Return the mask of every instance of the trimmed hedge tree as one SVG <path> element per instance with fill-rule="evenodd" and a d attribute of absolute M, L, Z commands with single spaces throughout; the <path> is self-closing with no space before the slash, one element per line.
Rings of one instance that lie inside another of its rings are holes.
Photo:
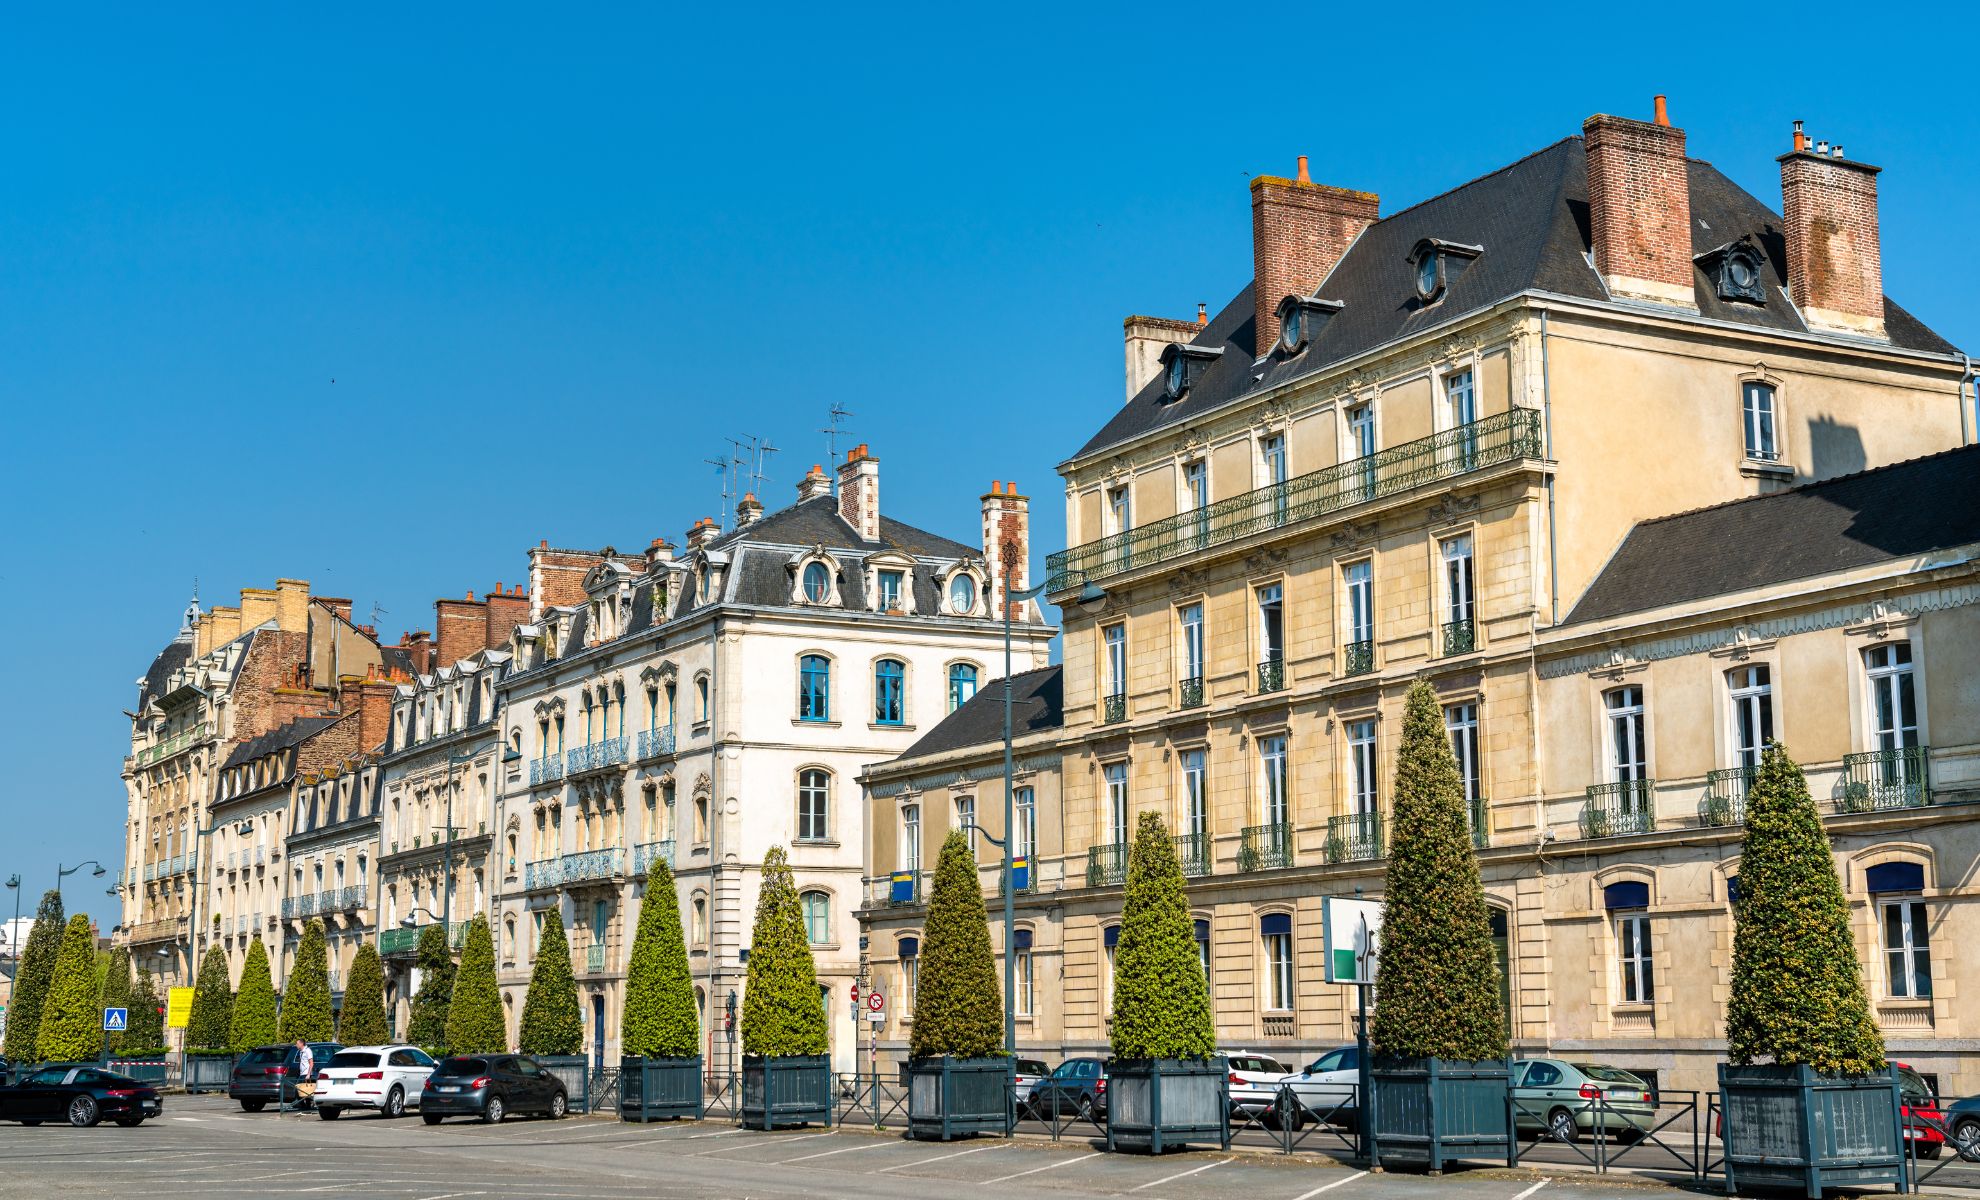
<path fill-rule="evenodd" d="M 385 1043 L 390 1036 L 383 1000 L 383 974 L 381 961 L 374 943 L 365 940 L 355 951 L 345 989 L 344 1000 L 339 1017 L 338 1039 L 345 1045 L 372 1045 Z"/>
<path fill-rule="evenodd" d="M 446 1047 L 451 1054 L 481 1054 L 498 1053 L 507 1050 L 507 1036 L 496 977 L 494 949 L 486 915 L 477 914 L 467 926 L 459 967 L 456 975 L 446 1028 Z"/>
<path fill-rule="evenodd" d="M 951 829 L 940 851 L 925 925 L 924 946 L 916 990 L 910 1041 L 910 1057 L 984 1058 L 1003 1053 L 1003 1008 L 977 867 L 969 839 L 961 829 Z"/>
<path fill-rule="evenodd" d="M 103 1009 L 122 1008 L 128 1010 L 126 1031 L 103 1031 L 103 1054 L 117 1055 L 126 1041 L 129 1020 L 134 1018 L 130 954 L 126 947 L 116 947 L 110 952 L 101 999 Z"/>
<path fill-rule="evenodd" d="M 1392 825 L 1376 985 L 1381 999 L 1373 1017 L 1371 1039 L 1377 1053 L 1388 1056 L 1466 1061 L 1504 1060 L 1508 1044 L 1489 914 L 1470 834 L 1461 778 L 1435 691 L 1420 678 L 1408 692 L 1396 768 Z"/>
<path fill-rule="evenodd" d="M 266 948 L 257 934 L 250 942 L 232 1012 L 229 1043 L 233 1052 L 239 1054 L 254 1048 L 275 1043 L 278 1033 L 277 1003 Z"/>
<path fill-rule="evenodd" d="M 559 908 L 546 910 L 541 936 L 519 1026 L 518 1045 L 523 1054 L 576 1055 L 583 1048 L 583 1026 L 572 965 L 570 948 Z"/>
<path fill-rule="evenodd" d="M 129 1000 L 129 1020 L 118 1051 L 128 1056 L 162 1055 L 166 1051 L 161 1000 L 155 981 L 148 969 L 140 967 Z"/>
<path fill-rule="evenodd" d="M 65 932 L 63 901 L 58 890 L 48 890 L 41 899 L 25 947 L 21 949 L 7 1013 L 4 1056 L 18 1063 L 36 1061 L 40 1020 Z"/>
<path fill-rule="evenodd" d="M 700 1054 L 700 1031 L 674 880 L 670 867 L 663 859 L 650 864 L 638 924 L 628 964 L 621 1032 L 623 1055 L 646 1058 L 689 1058 Z"/>
<path fill-rule="evenodd" d="M 323 925 L 320 919 L 311 919 L 306 925 L 287 981 L 280 1012 L 279 1040 L 287 1044 L 299 1038 L 307 1042 L 327 1042 L 333 1037 L 335 1019 L 329 991 L 327 957 Z"/>
<path fill-rule="evenodd" d="M 94 938 L 88 916 L 80 912 L 69 919 L 64 930 L 52 978 L 40 1016 L 37 1044 L 38 1060 L 46 1062 L 96 1060 L 102 1049 L 101 1011 Z"/>
<path fill-rule="evenodd" d="M 408 1042 L 431 1051 L 444 1049 L 455 967 L 448 944 L 446 927 L 431 923 L 421 929 L 416 955 L 416 964 L 421 976 L 419 988 L 413 999 L 406 1037 Z"/>
<path fill-rule="evenodd" d="M 231 1052 L 231 1029 L 234 1000 L 225 953 L 221 946 L 212 944 L 204 956 L 197 980 L 184 1043 L 188 1053 L 226 1054 Z"/>
<path fill-rule="evenodd" d="M 1205 1059 L 1215 1051 L 1214 1020 L 1194 934 L 1181 865 L 1166 826 L 1157 812 L 1141 812 L 1129 854 L 1119 938 L 1115 956 L 1111 1042 L 1115 1057 L 1125 1059 Z"/>
<path fill-rule="evenodd" d="M 825 1055 L 829 1051 L 828 1027 L 817 987 L 815 967 L 785 849 L 772 846 L 765 856 L 759 898 L 754 920 L 741 1014 L 741 1033 L 745 1054 L 766 1057 Z"/>
<path fill-rule="evenodd" d="M 1732 1062 L 1743 1066 L 1765 1058 L 1782 1065 L 1807 1065 L 1824 1074 L 1857 1075 L 1883 1068 L 1886 1061 L 1881 1036 L 1869 1008 L 1842 887 L 1834 865 L 1831 846 L 1801 769 L 1778 744 L 1769 744 L 1747 793 L 1745 831 L 1740 866 L 1731 985 L 1727 1013 L 1727 1051 Z"/>

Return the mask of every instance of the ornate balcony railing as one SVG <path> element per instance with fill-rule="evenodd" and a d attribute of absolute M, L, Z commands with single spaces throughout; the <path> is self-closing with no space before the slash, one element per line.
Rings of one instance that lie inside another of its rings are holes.
<path fill-rule="evenodd" d="M 1467 814 L 1469 831 L 1474 848 L 1480 849 L 1487 848 L 1490 843 L 1490 830 L 1489 803 L 1485 797 L 1479 796 L 1470 799 L 1467 803 Z"/>
<path fill-rule="evenodd" d="M 1374 644 L 1372 640 L 1361 640 L 1345 643 L 1342 648 L 1342 673 L 1347 676 L 1354 676 L 1368 673 L 1374 669 Z"/>
<path fill-rule="evenodd" d="M 317 897 L 313 894 L 300 896 L 284 897 L 281 903 L 281 911 L 284 918 L 295 918 L 309 915 L 315 912 L 315 904 Z"/>
<path fill-rule="evenodd" d="M 1447 431 L 1245 493 L 1125 532 L 1051 554 L 1047 561 L 1048 590 L 1056 594 L 1090 580 L 1158 564 L 1267 530 L 1413 489 L 1424 484 L 1526 458 L 1538 458 L 1542 452 L 1541 417 L 1537 410 L 1514 408 Z"/>
<path fill-rule="evenodd" d="M 342 974 L 339 968 L 332 967 L 327 970 L 328 988 L 334 995 L 343 992 Z"/>
<path fill-rule="evenodd" d="M 562 858 L 554 858 L 525 863 L 525 890 L 544 890 L 557 887 L 562 881 Z"/>
<path fill-rule="evenodd" d="M 200 723 L 142 750 L 135 756 L 137 765 L 144 766 L 161 761 L 185 750 L 209 737 L 211 726 L 207 723 Z"/>
<path fill-rule="evenodd" d="M 1211 873 L 1210 839 L 1206 833 L 1187 833 L 1173 836 L 1174 847 L 1185 876 L 1202 876 Z"/>
<path fill-rule="evenodd" d="M 1289 866 L 1293 861 L 1291 825 L 1285 821 L 1243 828 L 1237 863 L 1239 871 L 1250 871 Z"/>
<path fill-rule="evenodd" d="M 566 756 L 566 769 L 569 774 L 600 770 L 625 764 L 627 760 L 628 739 L 621 736 L 602 740 L 569 750 Z"/>
<path fill-rule="evenodd" d="M 1103 722 L 1109 724 L 1125 722 L 1127 711 L 1126 697 L 1123 692 L 1103 696 Z"/>
<path fill-rule="evenodd" d="M 1654 807 L 1655 780 L 1637 779 L 1590 786 L 1580 821 L 1582 837 L 1601 838 L 1654 831 L 1656 827 Z"/>
<path fill-rule="evenodd" d="M 675 754 L 675 733 L 673 725 L 667 726 L 639 731 L 637 742 L 638 756 L 642 760 Z"/>
<path fill-rule="evenodd" d="M 335 900 L 337 910 L 348 911 L 365 907 L 369 904 L 368 887 L 362 883 L 345 887 L 327 895 L 335 895 Z"/>
<path fill-rule="evenodd" d="M 1931 803 L 1928 772 L 1929 750 L 1924 745 L 1850 754 L 1843 758 L 1844 776 L 1843 792 L 1836 804 L 1840 812 L 1864 812 L 1926 806 Z"/>
<path fill-rule="evenodd" d="M 1380 813 L 1359 813 L 1329 818 L 1325 857 L 1329 863 L 1340 863 L 1373 860 L 1384 856 L 1384 823 Z"/>
<path fill-rule="evenodd" d="M 1707 791 L 1699 806 L 1698 822 L 1700 826 L 1711 827 L 1742 825 L 1745 818 L 1745 799 L 1757 771 L 1753 766 L 1708 771 L 1707 777 Z"/>
<path fill-rule="evenodd" d="M 621 873 L 621 848 L 613 847 L 562 856 L 561 862 L 561 882 L 566 885 L 579 882 L 611 878 Z"/>
<path fill-rule="evenodd" d="M 1476 649 L 1475 625 L 1472 619 L 1465 618 L 1447 622 L 1442 625 L 1442 637 L 1443 655 L 1450 656 L 1466 654 Z"/>
<path fill-rule="evenodd" d="M 581 973 L 594 975 L 606 972 L 606 945 L 594 943 L 583 948 Z"/>
<path fill-rule="evenodd" d="M 643 877 L 647 875 L 653 863 L 662 861 L 671 869 L 675 862 L 675 844 L 672 839 L 636 845 L 633 854 L 633 875 Z"/>
<path fill-rule="evenodd" d="M 1267 693 L 1279 691 L 1284 687 L 1285 675 L 1283 658 L 1275 656 L 1259 663 L 1257 667 L 1257 689 L 1259 693 Z"/>
<path fill-rule="evenodd" d="M 379 932 L 379 953 L 384 956 L 416 953 L 421 936 L 426 928 L 439 923 L 431 922 L 412 928 L 396 927 L 383 930 Z M 464 944 L 467 923 L 455 921 L 448 926 L 448 943 L 451 948 L 458 949 Z"/>
<path fill-rule="evenodd" d="M 546 755 L 530 762 L 530 781 L 532 787 L 561 780 L 565 773 L 565 764 L 561 757 L 553 755 Z"/>
<path fill-rule="evenodd" d="M 1088 887 L 1098 887 L 1118 884 L 1124 882 L 1131 845 L 1125 842 L 1098 844 L 1089 847 L 1086 881 Z"/>
<path fill-rule="evenodd" d="M 1192 708 L 1201 706 L 1204 702 L 1204 681 L 1201 675 L 1180 679 L 1178 686 L 1178 708 Z"/>

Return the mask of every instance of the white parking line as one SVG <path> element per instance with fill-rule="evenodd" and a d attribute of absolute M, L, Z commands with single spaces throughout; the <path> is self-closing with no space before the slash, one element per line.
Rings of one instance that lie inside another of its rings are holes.
<path fill-rule="evenodd" d="M 695 1140 L 725 1136 L 743 1132 L 741 1129 L 732 1129 L 711 1133 L 690 1135 L 690 1140 Z"/>
<path fill-rule="evenodd" d="M 1005 1142 L 961 1151 L 951 1154 L 941 1155 L 931 1158 L 896 1165 L 879 1169 L 873 1173 L 885 1173 L 914 1166 L 919 1166 L 989 1150 L 1006 1148 L 1013 1143 Z"/>
<path fill-rule="evenodd" d="M 835 1131 L 778 1138 L 778 1143 L 808 1140 L 815 1138 L 834 1136 Z M 695 1156 L 710 1156 L 714 1154 L 727 1152 L 727 1147 L 711 1148 L 707 1151 L 697 1152 Z M 745 1148 L 755 1149 L 754 1145 L 750 1145 Z"/>
<path fill-rule="evenodd" d="M 1323 1193 L 1366 1175 L 1368 1172 L 1364 1170 L 1355 1172 L 1347 1177 L 1339 1179 L 1315 1188 L 1294 1199 L 1296 1200 L 1308 1200 Z"/>
<path fill-rule="evenodd" d="M 1128 1189 L 1130 1193 L 1136 1192 L 1204 1172 L 1224 1164 L 1231 1160 L 1225 1159 L 1216 1161 L 1173 1175 L 1144 1183 Z"/>
<path fill-rule="evenodd" d="M 809 1154 L 778 1161 L 775 1165 L 781 1165 L 860 1150 L 878 1148 L 898 1144 L 892 1141 L 877 1141 L 872 1143 L 847 1147 L 823 1152 Z"/>
<path fill-rule="evenodd" d="M 176 1116 L 171 1119 L 182 1122 L 199 1123 L 205 1123 L 203 1118 L 180 1116 Z"/>
<path fill-rule="evenodd" d="M 460 1192 L 446 1193 L 421 1198 L 421 1200 L 453 1200 L 457 1197 L 485 1195 L 485 1191 L 464 1191 Z"/>
<path fill-rule="evenodd" d="M 1548 1181 L 1544 1179 L 1535 1183 L 1516 1195 L 1512 1200 L 1526 1200 L 1544 1187 Z"/>
<path fill-rule="evenodd" d="M 1100 1156 L 1100 1152 L 1093 1152 L 1069 1159 L 991 1179 L 978 1181 L 980 1185 L 989 1185 L 1054 1169 Z M 1299 1200 L 1307 1200 L 1304 1196 Z"/>

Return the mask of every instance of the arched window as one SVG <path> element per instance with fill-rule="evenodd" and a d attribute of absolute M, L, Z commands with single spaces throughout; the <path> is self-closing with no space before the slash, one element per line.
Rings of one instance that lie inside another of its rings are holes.
<path fill-rule="evenodd" d="M 978 683 L 978 670 L 973 664 L 958 663 L 950 666 L 948 673 L 948 711 L 953 712 L 976 694 Z"/>
<path fill-rule="evenodd" d="M 896 660 L 887 659 L 875 664 L 875 724 L 899 725 L 904 723 L 904 665 Z"/>
<path fill-rule="evenodd" d="M 703 723 L 708 720 L 709 698 L 709 680 L 706 673 L 696 676 L 695 683 L 695 719 L 696 723 Z"/>
<path fill-rule="evenodd" d="M 691 911 L 690 944 L 697 946 L 705 946 L 707 939 L 707 899 L 705 895 L 697 894 L 692 898 Z"/>
<path fill-rule="evenodd" d="M 808 769 L 800 772 L 798 780 L 798 818 L 797 841 L 823 841 L 829 837 L 829 809 L 830 775 L 822 769 Z"/>
<path fill-rule="evenodd" d="M 806 565 L 803 574 L 803 593 L 808 602 L 815 604 L 823 604 L 829 599 L 831 587 L 830 571 L 824 563 L 815 561 Z"/>
<path fill-rule="evenodd" d="M 826 721 L 830 719 L 830 661 L 821 655 L 805 655 L 800 660 L 800 698 L 799 719 L 810 721 Z"/>
<path fill-rule="evenodd" d="M 951 612 L 957 615 L 971 615 L 976 607 L 976 580 L 966 572 L 959 571 L 951 578 L 949 587 Z"/>
<path fill-rule="evenodd" d="M 825 892 L 809 891 L 800 896 L 808 941 L 814 945 L 828 944 L 830 940 L 830 898 Z"/>

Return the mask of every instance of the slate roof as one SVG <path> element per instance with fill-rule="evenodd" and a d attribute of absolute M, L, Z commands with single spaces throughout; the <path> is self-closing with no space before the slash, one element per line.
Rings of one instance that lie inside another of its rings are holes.
<path fill-rule="evenodd" d="M 1002 741 L 1003 691 L 1002 680 L 992 680 L 910 747 L 900 759 L 912 759 Z M 1063 726 L 1062 665 L 1055 665 L 1017 673 L 1012 676 L 1012 730 L 1014 739 Z"/>
<path fill-rule="evenodd" d="M 1575 135 L 1448 192 L 1383 218 L 1363 232 L 1314 295 L 1345 304 L 1301 351 L 1289 359 L 1275 348 L 1267 362 L 1256 364 L 1254 302 L 1249 284 L 1192 340 L 1192 344 L 1226 348 L 1179 401 L 1168 402 L 1162 379 L 1152 380 L 1081 448 L 1076 458 L 1163 427 L 1189 422 L 1233 399 L 1290 381 L 1531 290 L 1601 302 L 1608 295 L 1591 262 L 1584 144 Z M 1807 329 L 1782 292 L 1787 275 L 1780 216 L 1704 161 L 1688 160 L 1694 256 L 1750 235 L 1764 255 L 1765 306 L 1721 300 L 1703 265 L 1694 268 L 1695 295 L 1701 317 L 1737 324 L 1799 332 Z M 1431 305 L 1420 304 L 1407 255 L 1424 238 L 1483 247 L 1482 251 Z M 1956 349 L 1886 297 L 1886 329 L 1893 347 L 1948 355 Z"/>
<path fill-rule="evenodd" d="M 297 745 L 343 718 L 339 716 L 298 718 L 278 728 L 236 745 L 225 760 L 222 769 L 228 769 L 271 753 Z"/>
<path fill-rule="evenodd" d="M 381 665 L 388 671 L 401 671 L 409 675 L 413 673 L 413 659 L 409 648 L 395 644 L 387 645 L 381 643 L 379 647 L 381 656 Z"/>
<path fill-rule="evenodd" d="M 165 694 L 170 676 L 190 660 L 192 648 L 191 641 L 175 640 L 160 652 L 146 672 L 138 709 L 141 714 L 147 705 Z"/>
<path fill-rule="evenodd" d="M 1585 623 L 1911 557 L 1980 542 L 1980 445 L 1974 445 L 1775 493 L 1638 523 L 1570 614 L 1567 624 Z"/>
<path fill-rule="evenodd" d="M 763 517 L 745 527 L 728 532 L 714 542 L 712 549 L 727 549 L 740 543 L 764 543 L 860 550 L 863 554 L 891 548 L 912 555 L 950 558 L 981 554 L 977 549 L 881 515 L 879 541 L 866 542 L 840 514 L 837 496 L 823 496 L 801 501 Z"/>

